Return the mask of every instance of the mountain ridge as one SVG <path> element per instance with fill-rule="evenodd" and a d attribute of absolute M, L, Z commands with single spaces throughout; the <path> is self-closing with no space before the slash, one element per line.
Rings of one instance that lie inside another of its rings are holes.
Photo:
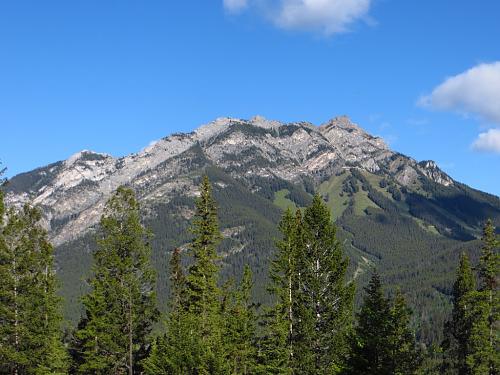
<path fill-rule="evenodd" d="M 224 278 L 240 277 L 244 264 L 250 264 L 256 277 L 255 300 L 265 303 L 268 266 L 274 252 L 274 241 L 279 235 L 276 226 L 284 209 L 306 207 L 315 193 L 321 194 L 330 208 L 338 228 L 338 234 L 351 261 L 350 274 L 360 286 L 357 296 L 359 300 L 363 286 L 373 268 L 378 269 L 389 289 L 402 288 L 416 312 L 420 338 L 427 343 L 439 339 L 444 318 L 449 310 L 451 287 L 458 255 L 464 251 L 477 260 L 482 226 L 486 218 L 492 218 L 496 226 L 500 227 L 500 198 L 474 189 L 451 178 L 432 161 L 418 161 L 392 150 L 381 138 L 372 136 L 345 116 L 336 117 L 318 126 L 305 122 L 283 123 L 256 116 L 251 120 L 219 118 L 189 133 L 176 133 L 152 143 L 138 152 L 117 159 L 107 154 L 83 150 L 65 160 L 13 177 L 5 188 L 7 204 L 19 206 L 27 202 L 39 205 L 44 213 L 45 225 L 56 248 L 57 264 L 67 308 L 66 315 L 73 322 L 79 315 L 79 297 L 86 287 L 85 280 L 90 272 L 91 254 L 95 246 L 95 231 L 106 201 L 119 185 L 128 185 L 135 190 L 141 205 L 144 222 L 152 229 L 153 262 L 158 273 L 158 293 L 162 304 L 168 297 L 168 258 L 175 247 L 185 248 L 190 239 L 188 229 L 201 176 L 207 174 L 212 182 L 224 238 L 219 250 Z"/>
<path fill-rule="evenodd" d="M 7 187 L 7 202 L 16 206 L 28 201 L 46 207 L 58 207 L 52 212 L 48 212 L 47 221 L 60 220 L 96 205 L 95 214 L 85 215 L 81 218 L 91 225 L 95 224 L 102 210 L 103 202 L 118 186 L 131 183 L 144 184 L 147 180 L 143 175 L 145 170 L 151 170 L 163 163 L 182 154 L 199 143 L 205 147 L 205 152 L 214 163 L 224 163 L 224 154 L 231 153 L 221 148 L 237 148 L 246 142 L 241 131 L 230 131 L 236 127 L 248 125 L 269 132 L 286 133 L 291 127 L 293 131 L 289 138 L 284 141 L 273 142 L 265 141 L 258 145 L 261 152 L 267 152 L 267 159 L 271 161 L 274 156 L 278 156 L 273 148 L 278 150 L 288 158 L 289 169 L 271 172 L 281 178 L 294 183 L 300 175 L 311 176 L 328 169 L 328 165 L 337 160 L 343 168 L 350 164 L 358 165 L 372 173 L 380 170 L 379 162 L 395 155 L 381 138 L 372 136 L 344 116 L 336 117 L 319 126 L 304 122 L 286 124 L 256 116 L 250 120 L 222 117 L 202 126 L 190 133 L 176 133 L 154 142 L 140 151 L 120 158 L 115 158 L 108 154 L 85 150 L 79 151 L 66 160 L 54 163 L 27 173 L 39 173 L 38 178 L 44 180 L 53 174 L 55 179 L 50 187 L 49 183 L 40 187 L 34 184 L 24 189 L 19 189 L 20 182 L 26 174 L 15 175 L 11 180 L 12 187 Z M 446 186 L 454 181 L 433 163 L 431 172 L 429 168 L 417 163 L 411 158 L 401 155 L 412 163 L 411 168 L 405 168 L 398 176 L 398 181 L 405 186 L 417 177 L 416 169 Z M 62 196 L 57 192 L 73 190 L 80 185 L 86 186 L 88 190 L 97 184 L 99 193 L 88 197 L 84 202 Z M 65 236 L 57 235 L 52 238 L 57 245 L 71 238 Z M 227 141 L 217 143 L 217 138 L 229 133 Z M 72 202 L 62 206 L 57 206 L 60 199 Z M 313 147 L 320 148 L 318 155 L 310 155 L 318 150 Z M 312 137 L 306 130 L 316 133 Z M 79 234 L 75 233 L 71 239 Z"/>

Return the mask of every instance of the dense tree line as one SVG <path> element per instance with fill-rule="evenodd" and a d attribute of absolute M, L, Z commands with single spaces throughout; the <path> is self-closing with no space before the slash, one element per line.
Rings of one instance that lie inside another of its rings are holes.
<path fill-rule="evenodd" d="M 56 294 L 57 284 L 53 261 L 53 248 L 47 238 L 47 234 L 40 224 L 41 212 L 27 205 L 18 211 L 14 209 L 5 209 L 0 191 L 0 374 L 66 374 L 70 362 L 67 351 L 63 344 L 61 327 L 62 317 L 60 312 L 61 300 Z"/>
<path fill-rule="evenodd" d="M 477 275 L 474 273 L 466 253 L 461 256 L 456 279 L 453 288 L 453 309 L 451 318 L 445 326 L 445 339 L 443 343 L 444 357 L 441 372 L 447 374 L 474 375 L 479 374 L 496 375 L 500 369 L 500 334 L 499 330 L 500 296 L 498 289 L 498 281 L 500 273 L 500 256 L 498 252 L 500 244 L 496 236 L 492 222 L 488 221 L 484 229 L 482 253 L 477 268 Z"/>
<path fill-rule="evenodd" d="M 83 298 L 84 311 L 78 326 L 69 337 L 63 338 L 52 247 L 42 226 L 40 211 L 27 205 L 22 210 L 6 209 L 0 200 L 0 373 L 5 374 L 382 374 L 422 374 L 434 371 L 449 374 L 497 374 L 499 365 L 498 348 L 498 291 L 499 243 L 492 223 L 488 222 L 484 229 L 482 254 L 475 274 L 467 257 L 462 255 L 453 292 L 453 311 L 446 326 L 442 352 L 430 366 L 425 349 L 417 345 L 411 321 L 411 312 L 401 291 L 387 296 L 378 273 L 374 272 L 359 311 L 354 311 L 354 281 L 347 278 L 348 260 L 343 251 L 329 209 L 318 194 L 305 210 L 285 211 L 278 228 L 281 234 L 269 272 L 269 306 L 258 306 L 253 303 L 252 294 L 254 278 L 247 264 L 239 281 L 222 279 L 219 252 L 223 237 L 219 227 L 218 211 L 208 177 L 203 177 L 189 230 L 191 234 L 188 249 L 174 249 L 169 262 L 170 295 L 167 310 L 159 312 L 155 292 L 156 275 L 151 265 L 151 236 L 141 220 L 134 191 L 120 187 L 108 202 L 100 222 L 88 291 Z"/>

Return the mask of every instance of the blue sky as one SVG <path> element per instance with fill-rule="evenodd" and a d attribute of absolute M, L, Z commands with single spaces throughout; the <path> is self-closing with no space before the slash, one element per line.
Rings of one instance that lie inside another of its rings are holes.
<path fill-rule="evenodd" d="M 133 1 L 129 0 L 43 1 L 16 0 L 0 2 L 0 159 L 9 170 L 8 176 L 66 158 L 84 148 L 120 156 L 139 150 L 154 140 L 179 131 L 189 131 L 220 116 L 249 118 L 257 114 L 284 121 L 304 120 L 319 124 L 337 115 L 346 114 L 372 134 L 383 136 L 393 148 L 418 160 L 433 159 L 454 178 L 476 188 L 500 195 L 500 39 L 499 0 L 413 1 L 391 0 L 263 0 Z"/>

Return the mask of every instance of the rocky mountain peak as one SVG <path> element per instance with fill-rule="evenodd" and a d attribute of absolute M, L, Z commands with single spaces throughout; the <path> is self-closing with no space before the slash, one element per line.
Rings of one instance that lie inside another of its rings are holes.
<path fill-rule="evenodd" d="M 365 144 L 377 149 L 384 150 L 389 150 L 388 146 L 382 138 L 373 136 L 369 134 L 363 129 L 352 121 L 348 116 L 338 116 L 321 125 L 319 128 L 320 132 L 330 141 L 339 145 L 358 146 L 362 144 Z"/>
<path fill-rule="evenodd" d="M 441 170 L 435 162 L 431 160 L 426 160 L 418 163 L 418 167 L 423 174 L 432 180 L 444 186 L 448 186 L 453 185 L 453 179 Z"/>
<path fill-rule="evenodd" d="M 65 161 L 65 165 L 68 167 L 78 162 L 85 162 L 98 161 L 106 159 L 112 159 L 114 158 L 110 155 L 105 153 L 100 153 L 89 150 L 84 149 L 76 153 L 71 156 Z"/>
<path fill-rule="evenodd" d="M 337 116 L 329 120 L 325 123 L 320 126 L 323 127 L 338 127 L 346 129 L 362 129 L 352 122 L 349 116 L 345 115 L 340 115 L 342 116 Z"/>
<path fill-rule="evenodd" d="M 256 126 L 267 129 L 274 129 L 278 128 L 284 124 L 280 122 L 275 120 L 269 120 L 262 116 L 258 115 L 257 115 L 250 119 L 249 123 L 255 126 Z"/>
<path fill-rule="evenodd" d="M 120 158 L 84 149 L 66 160 L 14 177 L 7 189 L 7 200 L 10 204 L 19 205 L 29 201 L 42 206 L 54 243 L 60 244 L 76 237 L 97 222 L 106 201 L 119 185 L 130 185 L 138 191 L 140 199 L 152 205 L 159 201 L 165 202 L 181 192 L 190 196 L 197 190 L 191 175 L 209 165 L 215 166 L 258 191 L 259 186 L 254 184 L 255 179 L 277 179 L 294 183 L 308 179 L 318 183 L 331 176 L 353 167 L 373 173 L 388 174 L 402 185 L 409 186 L 421 175 L 446 186 L 453 184 L 453 180 L 438 168 L 434 162 L 427 161 L 418 164 L 412 159 L 391 151 L 382 139 L 370 135 L 346 116 L 336 117 L 319 127 L 306 122 L 284 123 L 256 116 L 248 120 L 226 117 L 222 117 L 204 125 L 189 134 L 177 133 L 153 142 L 140 151 Z"/>

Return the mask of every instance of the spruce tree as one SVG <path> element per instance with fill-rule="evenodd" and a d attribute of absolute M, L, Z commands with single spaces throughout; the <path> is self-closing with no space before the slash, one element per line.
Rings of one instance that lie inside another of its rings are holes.
<path fill-rule="evenodd" d="M 252 274 L 250 267 L 246 264 L 240 285 L 235 291 L 229 293 L 229 301 L 225 302 L 224 315 L 225 326 L 224 333 L 224 341 L 226 345 L 226 357 L 230 366 L 229 370 L 231 374 L 254 374 L 256 370 L 256 351 L 255 347 L 256 321 L 255 306 L 251 301 L 251 293 L 253 285 Z"/>
<path fill-rule="evenodd" d="M 61 325 L 61 301 L 57 294 L 57 283 L 54 268 L 53 249 L 47 238 L 47 234 L 41 225 L 41 211 L 26 204 L 21 211 L 9 210 L 6 225 L 1 227 L 0 246 L 0 310 L 0 358 L 2 373 L 29 374 L 65 374 L 68 367 L 68 355 L 62 342 Z"/>
<path fill-rule="evenodd" d="M 198 346 L 194 348 L 196 355 L 200 355 L 194 371 L 202 374 L 220 372 L 225 365 L 222 340 L 221 301 L 221 293 L 218 286 L 220 268 L 218 262 L 217 247 L 222 238 L 219 228 L 216 203 L 212 195 L 212 188 L 208 177 L 204 175 L 200 189 L 200 195 L 196 202 L 196 210 L 191 230 L 194 236 L 190 245 L 190 253 L 194 262 L 189 266 L 186 278 L 186 308 L 188 315 L 187 320 L 189 324 L 194 324 L 196 333 L 192 335 L 194 342 L 198 342 Z"/>
<path fill-rule="evenodd" d="M 460 256 L 460 262 L 456 274 L 456 279 L 453 286 L 453 292 L 452 299 L 453 307 L 451 320 L 445 323 L 444 331 L 443 352 L 443 364 L 441 369 L 442 373 L 465 375 L 469 373 L 466 359 L 470 349 L 469 346 L 471 330 L 471 326 L 469 318 L 469 310 L 471 309 L 470 300 L 471 293 L 475 291 L 476 286 L 475 279 L 468 256 L 464 253 Z"/>
<path fill-rule="evenodd" d="M 259 341 L 259 373 L 280 374 L 292 373 L 294 360 L 294 324 L 298 318 L 293 314 L 297 308 L 297 304 L 295 300 L 298 288 L 297 252 L 298 248 L 298 228 L 302 226 L 301 210 L 297 210 L 295 217 L 290 209 L 286 209 L 278 227 L 283 237 L 276 242 L 277 253 L 271 262 L 269 274 L 271 282 L 268 288 L 269 292 L 275 300 L 275 304 L 267 309 L 262 318 L 263 334 Z"/>
<path fill-rule="evenodd" d="M 315 195 L 311 205 L 305 211 L 303 223 L 304 231 L 304 241 L 300 246 L 299 264 L 300 276 L 297 304 L 299 304 L 298 314 L 300 318 L 300 337 L 296 340 L 301 343 L 300 350 L 301 357 L 298 361 L 309 364 L 302 370 L 313 374 L 334 373 L 339 372 L 343 367 L 348 351 L 348 335 L 350 331 L 353 304 L 354 284 L 346 282 L 346 274 L 348 262 L 336 237 L 336 229 L 332 221 L 330 211 L 319 195 Z"/>
<path fill-rule="evenodd" d="M 169 262 L 170 282 L 170 297 L 168 307 L 168 312 L 165 323 L 165 333 L 157 338 L 153 343 L 150 355 L 144 362 L 145 373 L 152 375 L 190 373 L 190 369 L 196 368 L 196 363 L 192 362 L 191 351 L 191 346 L 188 342 L 191 328 L 188 324 L 188 316 L 186 312 L 185 301 L 185 277 L 181 261 L 181 251 L 177 247 L 173 252 Z"/>
<path fill-rule="evenodd" d="M 389 343 L 391 364 L 390 367 L 390 373 L 396 375 L 410 375 L 416 373 L 422 361 L 421 356 L 416 346 L 415 336 L 413 332 L 410 328 L 410 321 L 412 313 L 407 305 L 404 297 L 398 288 L 394 298 L 390 312 L 390 318 Z"/>
<path fill-rule="evenodd" d="M 150 265 L 150 247 L 148 241 L 149 233 L 140 222 L 139 206 L 134 193 L 130 188 L 120 187 L 107 203 L 100 224 L 98 248 L 93 255 L 94 261 L 90 283 L 91 291 L 82 298 L 86 314 L 76 335 L 80 341 L 82 362 L 78 369 L 79 373 L 108 374 L 136 374 L 141 372 L 141 362 L 145 357 L 148 346 L 148 336 L 157 317 L 156 302 L 154 288 L 155 274 Z"/>
<path fill-rule="evenodd" d="M 357 317 L 357 324 L 353 335 L 351 339 L 351 351 L 347 367 L 346 374 L 353 375 L 389 375 L 392 363 L 391 354 L 391 312 L 390 301 L 384 295 L 380 278 L 378 274 L 374 273 L 368 285 L 365 289 L 365 295 L 361 309 Z"/>
<path fill-rule="evenodd" d="M 379 275 L 374 273 L 369 284 L 365 289 L 365 295 L 361 311 L 357 314 L 358 320 L 354 334 L 351 338 L 351 352 L 345 374 L 358 375 L 406 375 L 417 374 L 421 361 L 421 357 L 416 345 L 414 334 L 410 328 L 411 310 L 407 307 L 404 297 L 398 289 L 393 300 L 385 297 Z"/>
<path fill-rule="evenodd" d="M 227 370 L 223 332 L 224 327 L 221 308 L 221 292 L 218 286 L 219 272 L 218 258 L 216 250 L 218 245 L 222 238 L 219 228 L 216 204 L 212 196 L 212 190 L 208 177 L 204 176 L 200 188 L 200 195 L 196 201 L 196 210 L 192 225 L 190 229 L 193 235 L 188 254 L 192 257 L 186 276 L 182 271 L 179 251 L 175 251 L 171 260 L 171 301 L 166 322 L 166 334 L 158 338 L 153 346 L 151 355 L 145 362 L 145 367 L 148 374 L 220 374 Z"/>
<path fill-rule="evenodd" d="M 480 282 L 478 291 L 470 293 L 469 303 L 472 308 L 468 310 L 468 318 L 471 325 L 470 329 L 469 350 L 467 354 L 466 361 L 471 374 L 481 374 L 496 375 L 500 370 L 500 338 L 499 325 L 500 303 L 500 298 L 498 290 L 498 280 L 500 273 L 500 266 L 499 241 L 495 233 L 495 228 L 489 219 L 484 228 L 482 240 L 483 244 L 479 267 L 479 278 Z"/>
<path fill-rule="evenodd" d="M 347 338 L 351 327 L 351 321 L 354 286 L 345 281 L 348 263 L 336 238 L 336 231 L 329 210 L 320 197 L 316 194 L 310 207 L 306 209 L 303 217 L 299 209 L 294 216 L 290 211 L 285 212 L 279 228 L 282 233 L 282 238 L 277 244 L 278 251 L 270 269 L 271 286 L 270 290 L 276 299 L 275 305 L 266 315 L 264 321 L 266 334 L 262 341 L 261 362 L 266 363 L 269 372 L 278 373 L 317 374 L 341 372 L 348 350 Z"/>

